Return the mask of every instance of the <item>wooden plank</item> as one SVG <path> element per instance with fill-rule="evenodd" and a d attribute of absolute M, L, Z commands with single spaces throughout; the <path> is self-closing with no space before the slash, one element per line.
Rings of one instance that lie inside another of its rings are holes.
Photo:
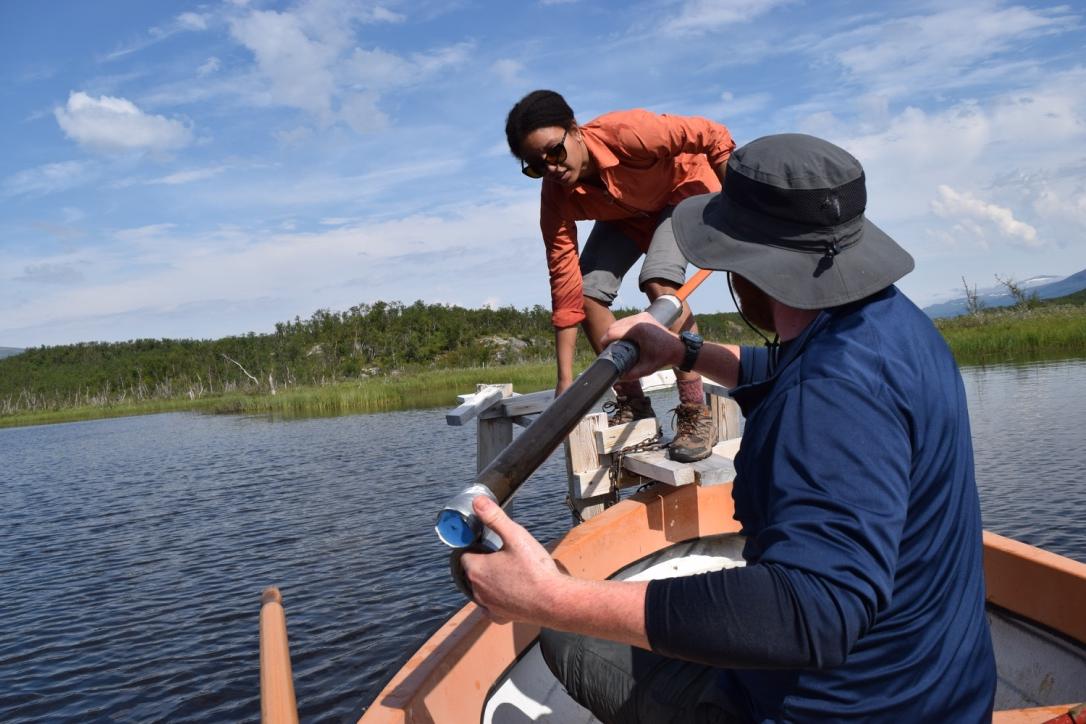
<path fill-rule="evenodd" d="M 606 494 L 610 492 L 609 466 L 604 466 L 596 470 L 572 473 L 572 477 L 575 481 L 573 499 L 580 500 Z"/>
<path fill-rule="evenodd" d="M 508 419 L 496 419 L 492 420 L 479 420 L 477 435 L 477 472 L 481 472 L 488 464 L 512 442 L 513 434 L 513 422 Z"/>
<path fill-rule="evenodd" d="M 566 460 L 568 473 L 592 471 L 597 469 L 603 464 L 596 446 L 595 433 L 598 429 L 606 428 L 606 414 L 601 412 L 586 415 L 565 440 Z"/>
<path fill-rule="evenodd" d="M 717 441 L 739 438 L 740 434 L 741 413 L 738 404 L 729 397 L 723 397 L 715 393 L 707 395 L 710 411 L 717 425 Z"/>
<path fill-rule="evenodd" d="M 461 426 L 478 416 L 481 412 L 498 403 L 507 394 L 511 394 L 512 384 L 507 385 L 499 385 L 485 386 L 475 394 L 470 396 L 460 396 L 464 400 L 463 404 L 446 414 L 446 424 L 452 426 Z"/>
<path fill-rule="evenodd" d="M 731 482 L 735 476 L 735 470 L 732 460 L 712 453 L 708 458 L 689 464 L 694 469 L 696 481 L 701 485 L 716 485 Z"/>
<path fill-rule="evenodd" d="M 599 480 L 607 481 L 607 467 L 610 463 L 609 456 L 601 456 L 596 448 L 595 431 L 606 427 L 607 423 L 606 413 L 587 414 L 564 442 L 569 496 L 582 518 L 586 520 L 602 512 L 605 508 L 605 503 L 592 499 L 601 494 Z M 591 487 L 589 496 L 583 494 L 582 478 L 587 476 L 596 481 Z M 603 491 L 609 493 L 609 481 Z"/>
<path fill-rule="evenodd" d="M 505 398 L 479 416 L 485 419 L 500 417 L 514 417 L 539 413 L 546 409 L 554 399 L 553 390 L 544 390 L 526 394 L 514 394 Z"/>
<path fill-rule="evenodd" d="M 716 395 L 721 397 L 728 398 L 729 393 L 729 389 L 722 384 L 711 379 L 703 376 L 703 389 L 707 395 Z"/>
<path fill-rule="evenodd" d="M 695 482 L 695 471 L 690 465 L 673 461 L 667 458 L 667 450 L 657 450 L 647 452 L 628 454 L 623 457 L 623 467 L 631 472 L 674 486 L 680 486 Z"/>
<path fill-rule="evenodd" d="M 676 379 L 674 370 L 670 369 L 664 369 L 640 378 L 641 385 L 644 392 L 648 392 L 667 389 L 675 386 Z"/>
<path fill-rule="evenodd" d="M 664 369 L 640 378 L 643 391 L 648 392 L 667 389 L 676 386 L 676 377 L 673 369 Z M 729 389 L 722 384 L 702 374 L 702 380 L 706 393 L 718 394 L 726 396 Z"/>
<path fill-rule="evenodd" d="M 577 484 L 579 488 L 581 498 L 589 498 L 597 496 L 610 494 L 610 476 L 608 472 L 610 466 L 590 472 L 581 472 L 573 473 L 573 477 L 577 479 Z M 623 469 L 618 481 L 619 490 L 624 490 L 628 487 L 633 487 L 653 482 L 652 479 Z"/>
<path fill-rule="evenodd" d="M 585 499 L 609 494 L 611 483 L 609 476 L 609 466 L 605 466 L 596 471 L 579 473 L 575 473 L 580 492 L 580 498 Z M 642 485 L 652 480 L 624 469 L 621 474 L 618 488 L 623 489 Z"/>
<path fill-rule="evenodd" d="M 640 443 L 655 436 L 659 430 L 657 419 L 640 419 L 629 423 L 604 428 L 596 431 L 596 446 L 599 453 L 608 454 L 620 449 Z"/>
<path fill-rule="evenodd" d="M 732 462 L 739 450 L 742 441 L 741 438 L 731 438 L 717 443 L 713 449 L 713 455 L 719 456 Z"/>

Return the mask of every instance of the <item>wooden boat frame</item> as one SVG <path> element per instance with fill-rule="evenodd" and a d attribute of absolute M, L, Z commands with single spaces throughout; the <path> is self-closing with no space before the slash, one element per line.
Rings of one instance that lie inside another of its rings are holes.
<path fill-rule="evenodd" d="M 710 461 L 690 470 L 647 452 L 623 457 L 619 450 L 651 433 L 638 424 L 608 429 L 604 417 L 590 414 L 565 442 L 570 504 L 585 520 L 551 547 L 553 557 L 574 577 L 604 579 L 636 562 L 676 544 L 714 536 L 738 533 L 730 482 L 722 482 L 738 444 L 739 413 L 722 388 L 710 382 L 706 385 L 709 405 L 718 424 L 720 440 Z M 390 680 L 359 720 L 360 724 L 480 722 L 493 687 L 536 641 L 540 629 L 524 623 L 494 624 L 472 603 L 468 603 L 439 628 Z M 1066 640 L 1086 650 L 1086 565 L 986 531 L 983 542 L 988 604 Z M 514 395 L 511 385 L 481 385 L 475 394 L 461 396 L 462 405 L 445 416 L 448 424 L 457 426 L 478 418 L 478 468 L 482 468 L 511 441 L 513 424 L 525 426 L 549 401 L 549 394 Z M 1086 724 L 1086 707 L 1070 704 L 996 711 L 993 720 L 999 724 L 1053 723 Z M 284 700 L 264 704 L 264 710 L 293 711 L 294 705 L 288 658 L 285 666 L 273 667 L 262 682 L 265 696 Z M 658 481 L 608 508 L 612 489 L 647 482 Z M 667 371 L 642 382 L 648 390 L 672 385 L 674 380 Z M 284 619 L 281 632 L 268 631 L 271 650 L 282 636 L 282 657 L 286 657 Z M 617 453 L 621 469 L 617 475 L 610 468 Z M 284 717 L 265 717 L 265 721 L 297 721 Z"/>
<path fill-rule="evenodd" d="M 492 623 L 470 602 L 443 625 L 410 659 L 381 692 L 360 720 L 360 724 L 479 721 L 492 684 L 537 639 L 538 627 L 517 623 L 500 625 Z M 602 580 L 629 564 L 673 544 L 701 537 L 737 532 L 730 484 L 705 487 L 697 485 L 674 487 L 659 485 L 634 495 L 570 531 L 553 550 L 553 556 L 575 576 Z M 1086 618 L 1067 603 L 1086 600 L 1086 565 L 988 532 L 984 533 L 984 563 L 988 584 L 988 602 L 1056 631 L 1076 641 L 1086 643 Z M 994 721 L 1003 724 L 1047 721 L 1066 713 L 1073 704 L 996 712 Z"/>

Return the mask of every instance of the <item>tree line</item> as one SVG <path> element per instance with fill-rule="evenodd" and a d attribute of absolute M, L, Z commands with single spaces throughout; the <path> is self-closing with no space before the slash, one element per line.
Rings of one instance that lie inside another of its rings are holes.
<path fill-rule="evenodd" d="M 93 342 L 32 348 L 0 361 L 0 414 L 150 399 L 194 397 L 238 391 L 271 392 L 290 386 L 321 385 L 424 368 L 459 368 L 542 362 L 553 360 L 553 333 L 550 311 L 538 305 L 523 309 L 509 307 L 472 309 L 418 301 L 410 305 L 384 301 L 356 306 L 344 311 L 318 310 L 309 318 L 277 323 L 273 333 L 235 336 L 214 340 L 170 339 L 141 339 L 115 343 Z M 743 329 L 734 313 L 698 316 L 702 331 L 708 338 L 734 338 Z M 590 353 L 582 335 L 581 354 Z M 619 316 L 638 310 L 619 310 Z"/>

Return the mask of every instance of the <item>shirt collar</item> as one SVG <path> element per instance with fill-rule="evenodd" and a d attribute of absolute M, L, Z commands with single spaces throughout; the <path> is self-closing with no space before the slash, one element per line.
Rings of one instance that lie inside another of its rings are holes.
<path fill-rule="evenodd" d="M 619 165 L 619 160 L 604 141 L 598 128 L 594 126 L 594 121 L 580 127 L 581 136 L 591 157 L 599 170 L 608 169 Z"/>

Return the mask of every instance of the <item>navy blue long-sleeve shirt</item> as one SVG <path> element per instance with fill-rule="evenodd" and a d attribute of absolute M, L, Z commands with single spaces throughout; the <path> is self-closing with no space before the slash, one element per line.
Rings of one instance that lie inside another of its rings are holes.
<path fill-rule="evenodd" d="M 722 667 L 722 684 L 755 721 L 897 720 L 980 721 L 990 718 L 995 686 L 994 660 L 984 609 L 981 526 L 966 402 L 959 372 L 945 343 L 929 319 L 893 286 L 860 302 L 825 310 L 774 361 L 765 349 L 743 348 L 740 384 L 731 392 L 747 416 L 744 437 L 736 462 L 735 509 L 746 536 L 746 568 L 650 583 L 646 603 L 647 634 L 654 651 Z"/>

